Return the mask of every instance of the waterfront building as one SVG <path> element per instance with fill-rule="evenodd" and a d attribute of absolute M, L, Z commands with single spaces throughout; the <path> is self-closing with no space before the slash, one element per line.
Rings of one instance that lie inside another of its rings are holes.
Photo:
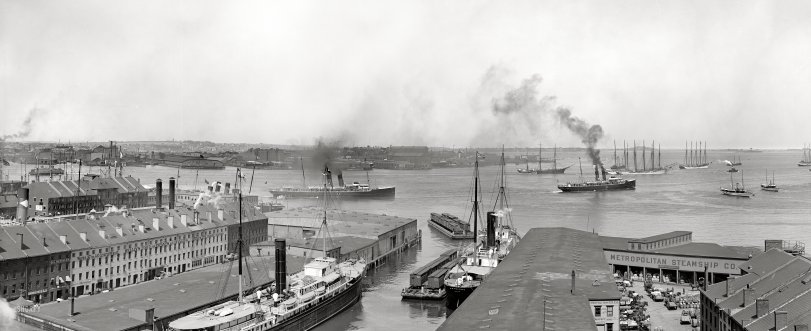
<path fill-rule="evenodd" d="M 614 281 L 613 275 L 605 258 L 599 236 L 590 232 L 564 228 L 532 228 L 487 278 L 441 326 L 438 330 L 469 330 L 489 328 L 505 330 L 542 330 L 548 327 L 558 330 L 593 330 L 606 331 L 619 330 L 620 302 L 621 295 Z"/>
<path fill-rule="evenodd" d="M 27 298 L 46 302 L 68 295 L 60 286 L 50 287 L 51 278 L 56 285 L 59 276 L 64 281 L 70 281 L 73 295 L 95 293 L 160 277 L 227 261 L 228 256 L 235 253 L 239 222 L 236 204 L 217 205 L 205 204 L 195 209 L 184 207 L 174 209 L 150 208 L 87 215 L 79 219 L 38 223 L 34 222 L 19 226 L 3 227 L 0 236 L 0 285 L 6 292 L 3 297 L 12 299 L 24 294 Z M 267 218 L 253 206 L 243 205 L 243 239 L 246 243 L 257 243 L 267 239 Z M 51 273 L 36 273 L 41 269 L 54 269 Z M 35 295 L 47 293 L 47 298 Z M 26 292 L 18 291 L 22 287 Z"/>
<path fill-rule="evenodd" d="M 701 291 L 701 331 L 781 330 L 807 330 L 811 322 L 811 261 L 804 256 L 791 254 L 779 248 L 771 248 L 767 246 L 767 250 L 739 266 L 742 271 L 741 276 L 729 278 L 722 282 L 711 285 Z"/>
<path fill-rule="evenodd" d="M 748 260 L 750 254 L 757 250 L 734 247 L 727 247 L 712 243 L 700 243 L 692 241 L 692 232 L 686 231 L 674 231 L 666 233 L 643 238 L 628 238 L 601 236 L 600 239 L 603 244 L 605 257 L 615 273 L 633 279 L 643 280 L 644 275 L 650 275 L 654 282 L 691 284 L 699 282 L 699 278 L 706 278 L 710 284 L 722 281 L 731 275 L 741 275 L 740 265 Z"/>
<path fill-rule="evenodd" d="M 106 205 L 121 207 L 136 208 L 148 206 L 147 189 L 135 178 L 129 176 L 125 177 L 96 177 L 91 180 L 85 179 L 78 181 L 66 181 L 36 182 L 28 185 L 30 200 L 28 216 L 51 216 L 71 214 L 75 214 L 77 209 L 79 213 L 86 213 L 92 210 L 100 211 L 105 210 Z"/>

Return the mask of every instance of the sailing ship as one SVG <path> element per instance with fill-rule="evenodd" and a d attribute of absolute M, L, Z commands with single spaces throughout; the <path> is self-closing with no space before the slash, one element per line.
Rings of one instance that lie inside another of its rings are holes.
<path fill-rule="evenodd" d="M 754 193 L 745 189 L 743 182 L 743 175 L 741 171 L 741 183 L 733 183 L 732 173 L 730 177 L 731 188 L 721 188 L 721 193 L 728 196 L 743 197 L 750 197 L 754 196 Z"/>
<path fill-rule="evenodd" d="M 333 183 L 331 170 L 327 168 L 325 174 L 328 185 L 320 186 L 312 186 L 300 188 L 285 187 L 270 190 L 271 194 L 276 197 L 283 196 L 286 198 L 319 198 L 326 192 L 333 194 L 339 199 L 394 199 L 395 195 L 395 186 L 377 187 L 371 187 L 367 171 L 367 184 L 356 182 L 349 184 L 345 184 L 341 169 L 337 172 L 338 185 L 334 187 Z M 302 176 L 304 179 L 304 169 L 302 164 Z"/>
<path fill-rule="evenodd" d="M 799 166 L 811 166 L 811 146 L 805 145 L 804 144 L 803 151 L 803 159 L 796 164 Z"/>
<path fill-rule="evenodd" d="M 255 293 L 245 296 L 243 291 L 242 262 L 242 194 L 240 189 L 239 197 L 240 211 L 240 220 L 238 244 L 239 266 L 239 285 L 238 300 L 226 302 L 194 313 L 171 322 L 169 326 L 170 331 L 228 330 L 239 331 L 294 330 L 310 330 L 358 302 L 363 294 L 361 285 L 366 266 L 365 261 L 352 259 L 337 263 L 336 259 L 327 256 L 326 243 L 326 209 L 329 191 L 324 190 L 324 201 L 325 205 L 320 233 L 325 233 L 323 253 L 324 257 L 318 257 L 303 266 L 303 270 L 291 276 L 288 287 L 286 267 L 286 244 L 284 239 L 276 239 L 276 281 L 273 288 L 257 289 Z"/>
<path fill-rule="evenodd" d="M 740 157 L 737 158 L 737 162 L 734 155 L 733 157 L 733 160 L 728 164 L 731 166 L 741 166 L 742 164 Z"/>
<path fill-rule="evenodd" d="M 707 161 L 706 146 L 706 142 L 703 143 L 703 152 L 702 149 L 702 142 L 698 142 L 696 145 L 697 149 L 698 150 L 694 149 L 694 143 L 690 141 L 690 146 L 689 150 L 687 148 L 687 142 L 685 145 L 685 156 L 684 163 L 678 166 L 681 169 L 704 169 L 708 168 L 709 164 Z M 688 155 L 688 151 L 689 151 L 689 158 Z"/>
<path fill-rule="evenodd" d="M 509 206 L 506 200 L 506 195 L 504 169 L 504 155 L 502 151 L 501 162 L 501 172 L 499 192 L 494 205 L 494 209 L 498 206 L 498 210 L 487 212 L 485 236 L 485 242 L 480 241 L 477 228 L 479 209 L 478 189 L 478 156 L 474 165 L 474 188 L 473 211 L 472 209 L 475 236 L 473 242 L 461 253 L 462 257 L 459 263 L 448 271 L 444 280 L 444 284 L 447 295 L 446 306 L 450 309 L 456 309 L 486 278 L 498 265 L 517 243 L 520 239 L 510 217 Z"/>
<path fill-rule="evenodd" d="M 765 191 L 776 192 L 778 192 L 778 188 L 774 181 L 774 172 L 771 180 L 768 179 L 768 173 L 767 171 L 766 178 L 768 182 L 767 184 L 761 184 L 761 189 Z"/>
<path fill-rule="evenodd" d="M 567 166 L 563 168 L 557 168 L 557 155 L 556 157 L 557 148 L 555 144 L 553 155 L 553 167 L 550 169 L 543 169 L 541 163 L 542 158 L 541 153 L 542 149 L 539 144 L 539 164 L 538 162 L 539 168 L 534 172 L 537 174 L 563 174 L 571 165 Z"/>
<path fill-rule="evenodd" d="M 621 159 L 622 163 L 620 164 L 618 160 L 617 153 L 616 141 L 614 141 L 614 164 L 608 169 L 612 169 L 608 173 L 615 174 L 619 173 L 623 170 L 627 170 L 628 159 L 628 155 L 627 150 L 626 143 L 627 142 L 623 141 L 623 154 Z"/>
<path fill-rule="evenodd" d="M 650 167 L 647 166 L 645 144 L 643 139 L 642 146 L 642 169 L 637 169 L 636 162 L 636 147 L 634 141 L 634 170 L 630 171 L 614 173 L 615 175 L 619 174 L 632 175 L 653 175 L 666 174 L 669 168 L 661 166 L 661 146 L 659 146 L 659 163 L 657 167 L 656 162 L 656 150 L 653 141 L 651 145 L 650 160 Z"/>
<path fill-rule="evenodd" d="M 523 174 L 533 174 L 538 170 L 536 169 L 530 169 L 529 166 L 529 160 L 528 155 L 525 155 L 526 163 L 526 164 L 525 168 L 517 168 L 517 172 Z M 539 158 L 539 166 L 541 162 Z"/>
<path fill-rule="evenodd" d="M 625 179 L 613 175 L 609 177 L 606 176 L 607 173 L 602 164 L 594 165 L 595 181 L 582 181 L 582 163 L 581 166 L 581 182 L 569 182 L 566 184 L 560 184 L 556 186 L 563 192 L 591 192 L 598 191 L 621 190 L 631 190 L 635 189 L 636 179 Z M 600 180 L 600 173 L 602 173 L 602 180 Z"/>

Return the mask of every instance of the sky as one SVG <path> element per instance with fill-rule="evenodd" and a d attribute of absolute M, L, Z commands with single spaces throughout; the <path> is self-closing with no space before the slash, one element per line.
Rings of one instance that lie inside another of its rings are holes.
<path fill-rule="evenodd" d="M 710 148 L 797 148 L 811 141 L 811 6 L 809 1 L 662 1 L 640 0 L 598 1 L 235 1 L 0 1 L 0 136 L 9 141 L 199 140 L 275 144 L 312 144 L 320 137 L 347 145 L 512 146 L 580 146 L 585 138 L 562 122 L 559 110 L 564 109 L 586 126 L 600 125 L 602 132 L 595 146 L 609 147 L 614 140 L 654 140 L 666 148 L 683 148 L 685 141 L 707 141 Z"/>

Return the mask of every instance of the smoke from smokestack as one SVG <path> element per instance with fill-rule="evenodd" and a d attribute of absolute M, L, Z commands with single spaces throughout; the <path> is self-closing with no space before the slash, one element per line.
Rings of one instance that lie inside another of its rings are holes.
<path fill-rule="evenodd" d="M 0 142 L 4 141 L 8 139 L 20 139 L 25 138 L 29 136 L 32 130 L 32 123 L 37 114 L 44 112 L 44 110 L 40 108 L 32 108 L 28 113 L 25 118 L 21 126 L 21 130 L 16 133 L 10 134 L 6 134 L 0 137 Z"/>
<path fill-rule="evenodd" d="M 572 116 L 571 112 L 569 109 L 561 107 L 557 109 L 556 115 L 557 115 L 560 122 L 571 131 L 581 138 L 581 140 L 586 146 L 588 154 L 594 165 L 603 165 L 600 159 L 599 150 L 595 148 L 596 144 L 603 136 L 603 128 L 599 125 L 590 125 L 582 119 Z"/>

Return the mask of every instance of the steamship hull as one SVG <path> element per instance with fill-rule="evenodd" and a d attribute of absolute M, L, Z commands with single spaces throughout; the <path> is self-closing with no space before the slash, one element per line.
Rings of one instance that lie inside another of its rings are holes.
<path fill-rule="evenodd" d="M 446 307 L 449 309 L 457 309 L 473 292 L 478 286 L 452 286 L 446 284 L 445 289 L 447 297 L 446 300 Z"/>
<path fill-rule="evenodd" d="M 310 306 L 294 316 L 285 320 L 278 324 L 268 329 L 258 330 L 251 331 L 282 330 L 310 330 L 323 323 L 352 306 L 360 300 L 362 296 L 362 282 L 363 276 L 355 278 L 354 283 L 341 293 L 318 303 Z"/>
<path fill-rule="evenodd" d="M 564 192 L 587 192 L 602 191 L 625 190 L 635 190 L 636 179 L 629 179 L 622 182 L 613 183 L 604 181 L 594 182 L 578 183 L 562 185 L 558 185 L 559 189 Z"/>
<path fill-rule="evenodd" d="M 366 190 L 343 190 L 339 188 L 326 191 L 330 193 L 330 195 L 339 199 L 393 199 L 395 196 L 395 187 L 383 187 Z M 325 190 L 311 189 L 276 189 L 269 192 L 275 196 L 283 196 L 287 198 L 323 198 L 324 196 Z"/>

